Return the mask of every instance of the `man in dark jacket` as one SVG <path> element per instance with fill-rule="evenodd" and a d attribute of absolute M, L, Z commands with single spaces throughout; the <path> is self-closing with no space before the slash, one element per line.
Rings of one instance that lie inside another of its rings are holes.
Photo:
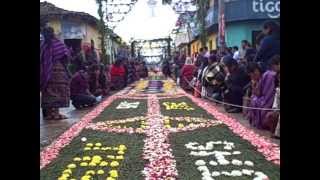
<path fill-rule="evenodd" d="M 226 89 L 224 93 L 224 102 L 232 104 L 241 106 L 244 93 L 243 89 L 250 81 L 250 79 L 246 72 L 241 68 L 238 65 L 237 61 L 235 60 L 230 56 L 225 56 L 223 59 L 223 63 L 225 66 L 225 71 L 229 73 L 228 74 L 227 77 L 225 81 Z M 238 107 L 226 106 L 226 111 L 230 113 L 238 113 L 242 111 L 242 109 Z"/>
<path fill-rule="evenodd" d="M 273 21 L 269 21 L 263 24 L 263 34 L 266 35 L 262 40 L 260 44 L 259 49 L 255 58 L 255 61 L 260 63 L 262 66 L 264 71 L 265 70 L 268 68 L 270 62 L 268 61 L 275 55 L 280 54 L 280 26 L 276 23 Z"/>

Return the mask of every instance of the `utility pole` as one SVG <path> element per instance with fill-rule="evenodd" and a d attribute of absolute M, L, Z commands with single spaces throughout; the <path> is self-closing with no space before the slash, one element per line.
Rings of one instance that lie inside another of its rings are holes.
<path fill-rule="evenodd" d="M 224 1 L 226 0 L 219 0 L 218 3 L 218 14 L 219 12 L 218 21 L 218 39 L 219 47 L 220 47 L 222 51 L 224 51 L 226 47 L 225 36 L 225 3 Z"/>

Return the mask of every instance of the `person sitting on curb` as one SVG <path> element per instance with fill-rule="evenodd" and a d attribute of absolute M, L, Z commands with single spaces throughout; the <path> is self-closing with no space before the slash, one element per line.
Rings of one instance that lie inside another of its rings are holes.
<path fill-rule="evenodd" d="M 94 95 L 91 94 L 89 90 L 88 75 L 86 71 L 85 70 L 81 70 L 77 72 L 76 72 L 74 76 L 72 78 L 70 87 L 71 93 L 71 98 L 73 106 L 77 109 L 85 108 L 86 107 L 90 107 L 94 106 L 97 102 L 97 101 Z"/>

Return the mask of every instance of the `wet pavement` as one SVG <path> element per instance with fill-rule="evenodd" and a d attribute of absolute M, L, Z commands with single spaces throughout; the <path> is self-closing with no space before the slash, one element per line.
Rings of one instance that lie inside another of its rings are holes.
<path fill-rule="evenodd" d="M 40 108 L 40 150 L 44 149 L 42 148 L 48 145 L 55 139 L 70 127 L 75 123 L 79 121 L 85 114 L 89 112 L 92 108 L 90 108 L 79 110 L 75 109 L 72 105 L 68 108 L 61 108 L 60 110 L 61 114 L 63 114 L 70 118 L 68 119 L 57 121 L 47 121 L 43 120 L 42 114 Z"/>
<path fill-rule="evenodd" d="M 40 108 L 40 151 L 46 146 L 48 145 L 60 135 L 77 122 L 86 114 L 94 108 L 94 107 L 79 110 L 75 109 L 70 103 L 70 108 L 61 108 L 60 111 L 63 114 L 69 117 L 69 119 L 62 120 L 58 121 L 47 121 L 43 120 L 42 114 Z M 230 116 L 236 119 L 244 126 L 248 128 L 253 130 L 260 135 L 264 136 L 271 140 L 272 142 L 280 145 L 280 140 L 272 138 L 271 139 L 272 134 L 268 131 L 260 130 L 253 128 L 241 113 L 227 113 Z M 217 109 L 221 112 L 225 113 L 223 106 L 219 105 L 216 105 Z"/>
<path fill-rule="evenodd" d="M 50 144 L 64 132 L 74 124 L 80 120 L 83 116 L 92 110 L 96 106 L 79 110 L 78 110 L 70 103 L 70 107 L 66 108 L 62 108 L 61 107 L 60 112 L 68 117 L 68 119 L 56 121 L 49 121 L 43 120 L 42 111 L 41 107 L 40 109 L 40 151 L 46 146 Z M 111 92 L 109 96 L 110 96 L 116 92 Z M 107 96 L 105 99 L 108 98 Z"/>

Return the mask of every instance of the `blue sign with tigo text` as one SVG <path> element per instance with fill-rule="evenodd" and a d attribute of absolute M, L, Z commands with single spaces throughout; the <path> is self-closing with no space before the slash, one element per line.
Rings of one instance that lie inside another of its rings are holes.
<path fill-rule="evenodd" d="M 226 22 L 239 21 L 246 20 L 267 19 L 271 19 L 280 18 L 280 0 L 225 0 L 225 14 Z M 207 26 L 218 23 L 218 5 L 216 0 L 214 6 L 210 9 L 209 10 L 206 18 L 206 22 Z"/>

